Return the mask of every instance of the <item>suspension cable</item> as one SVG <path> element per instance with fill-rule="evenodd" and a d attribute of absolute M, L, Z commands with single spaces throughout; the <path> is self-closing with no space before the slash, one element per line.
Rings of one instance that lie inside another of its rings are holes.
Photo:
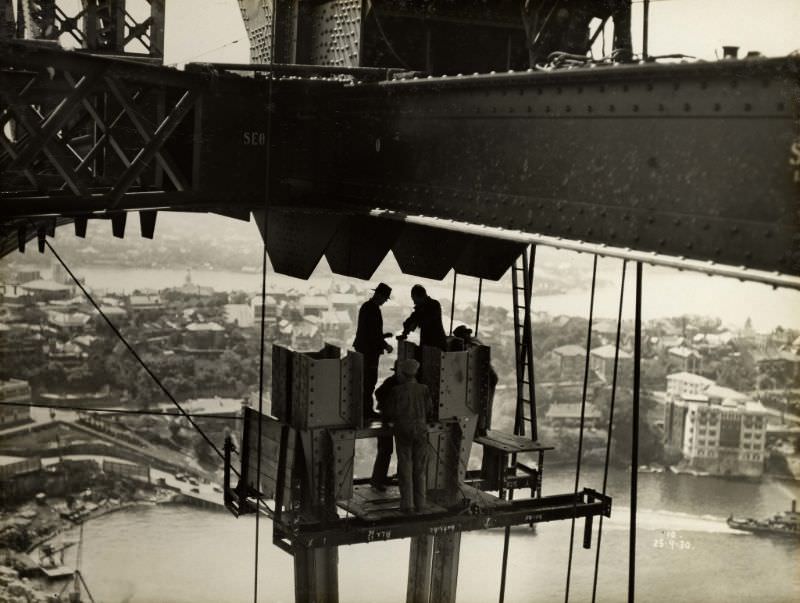
<path fill-rule="evenodd" d="M 479 278 L 478 286 L 477 303 L 474 336 L 476 337 L 478 336 L 479 324 L 481 307 L 482 293 L 482 285 L 483 279 Z"/>
<path fill-rule="evenodd" d="M 71 405 L 46 404 L 29 402 L 16 402 L 0 401 L 0 406 L 28 407 L 35 408 L 43 408 L 57 410 L 64 410 L 82 412 L 90 412 L 125 415 L 138 415 L 164 417 L 169 417 L 174 416 L 183 417 L 181 413 L 143 410 Z M 242 420 L 241 416 L 231 416 L 216 414 L 207 414 L 186 412 L 186 415 L 195 418 L 229 420 Z"/>
<path fill-rule="evenodd" d="M 575 520 L 574 510 L 576 509 L 582 456 L 584 423 L 589 374 L 591 342 L 597 270 L 598 256 L 595 254 L 593 262 L 592 281 L 591 286 L 589 312 L 587 332 L 583 386 L 582 391 L 578 446 L 574 487 L 573 512 L 571 520 L 569 550 L 565 594 L 565 603 L 569 602 L 569 595 L 574 544 Z"/>
<path fill-rule="evenodd" d="M 192 418 L 164 385 L 124 336 L 103 311 L 88 291 L 75 275 L 66 263 L 56 251 L 49 241 L 45 238 L 44 243 L 82 292 L 87 299 L 123 344 L 169 400 L 174 404 L 184 418 L 188 421 L 220 458 L 224 461 L 224 455 L 203 430 Z M 238 477 L 239 472 L 232 468 Z"/>
<path fill-rule="evenodd" d="M 266 282 L 268 252 L 267 248 L 268 216 L 269 204 L 271 169 L 271 138 L 273 119 L 273 111 L 268 111 L 266 127 L 265 180 L 264 212 L 262 234 L 263 241 L 262 256 L 261 306 L 260 335 L 258 416 L 257 441 L 256 494 L 256 505 L 254 559 L 254 580 L 253 599 L 254 603 L 258 603 L 260 524 L 260 513 L 259 509 L 262 501 L 261 482 L 263 407 L 264 362 L 265 352 Z M 275 63 L 276 45 L 276 28 L 277 18 L 273 8 L 271 24 L 271 52 L 270 60 Z M 268 75 L 268 106 L 272 106 L 273 102 L 274 80 L 275 74 L 271 71 Z M 275 512 L 279 513 L 280 509 L 276 508 Z"/>
<path fill-rule="evenodd" d="M 532 303 L 536 256 L 536 245 L 531 245 L 529 257 L 526 261 L 527 247 L 521 256 L 523 260 L 522 270 L 523 274 L 523 305 L 525 313 L 522 324 L 522 334 L 519 342 L 515 341 L 515 346 L 522 346 L 521 361 L 517 362 L 517 375 L 518 401 L 515 419 L 515 435 L 524 425 L 524 409 L 520 401 L 525 375 L 520 378 L 519 372 L 524 370 L 524 362 L 526 355 L 528 362 L 528 389 L 531 417 L 531 435 L 534 440 L 538 438 L 536 427 L 535 406 L 535 395 L 532 332 L 530 325 L 530 314 Z M 504 533 L 504 538 L 501 568 L 501 579 L 499 593 L 499 603 L 504 603 L 507 572 L 507 566 L 510 543 L 510 526 L 506 526 Z M 512 453 L 511 458 L 511 464 L 516 474 L 517 453 Z M 511 487 L 508 492 L 507 499 L 513 500 L 515 488 Z M 499 493 L 501 499 L 506 497 L 502 487 Z M 517 298 L 517 289 L 513 291 L 515 305 Z M 512 286 L 516 277 L 512 273 Z M 514 319 L 516 331 L 517 315 Z M 512 264 L 512 271 L 517 267 Z M 541 472 L 541 464 L 537 469 Z"/>
<path fill-rule="evenodd" d="M 613 370 L 611 395 L 610 399 L 607 438 L 602 487 L 602 495 L 606 496 L 609 467 L 616 391 L 618 372 L 619 349 L 620 345 L 624 294 L 627 260 L 623 260 L 617 321 Z M 599 521 L 592 590 L 592 603 L 595 603 L 598 579 L 604 516 L 601 513 Z"/>
<path fill-rule="evenodd" d="M 634 347 L 632 419 L 631 468 L 630 501 L 629 565 L 628 602 L 633 603 L 635 598 L 635 566 L 636 544 L 636 523 L 638 480 L 639 411 L 640 391 L 641 345 L 642 263 L 637 261 L 636 275 L 635 316 L 634 321 Z"/>
<path fill-rule="evenodd" d="M 455 299 L 456 295 L 457 275 L 458 274 L 456 270 L 454 270 L 453 282 L 452 289 L 451 299 L 450 318 L 449 335 L 452 336 L 454 323 Z"/>

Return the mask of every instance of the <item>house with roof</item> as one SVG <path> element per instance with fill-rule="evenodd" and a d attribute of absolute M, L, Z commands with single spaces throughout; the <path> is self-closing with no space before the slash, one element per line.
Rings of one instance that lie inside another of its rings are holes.
<path fill-rule="evenodd" d="M 38 279 L 21 284 L 19 289 L 36 302 L 47 302 L 55 300 L 65 300 L 74 296 L 75 288 L 73 285 L 68 285 L 45 279 Z"/>
<path fill-rule="evenodd" d="M 776 382 L 795 387 L 800 387 L 800 355 L 790 350 L 774 350 L 774 349 L 760 355 L 757 359 L 757 366 L 760 373 L 771 376 Z"/>
<path fill-rule="evenodd" d="M 594 348 L 590 352 L 590 368 L 596 375 L 608 383 L 612 382 L 617 347 L 613 345 L 608 344 Z M 618 380 L 629 379 L 632 374 L 633 364 L 633 358 L 630 353 L 621 348 L 619 350 L 617 364 L 618 362 L 617 376 Z"/>
<path fill-rule="evenodd" d="M 48 310 L 47 313 L 48 322 L 58 328 L 71 330 L 82 329 L 88 324 L 91 319 L 91 315 L 80 312 L 68 312 L 57 310 Z"/>
<path fill-rule="evenodd" d="M 68 341 L 64 343 L 56 341 L 51 341 L 48 345 L 47 359 L 51 361 L 57 362 L 66 368 L 72 368 L 83 365 L 88 358 L 89 354 L 83 347 L 72 341 Z"/>
<path fill-rule="evenodd" d="M 185 345 L 190 348 L 205 350 L 214 349 L 219 349 L 224 347 L 225 331 L 224 327 L 215 322 L 191 322 L 185 327 L 183 340 Z"/>
<path fill-rule="evenodd" d="M 226 324 L 230 324 L 242 328 L 251 328 L 255 323 L 253 308 L 250 304 L 224 304 L 224 320 Z"/>
<path fill-rule="evenodd" d="M 550 353 L 559 363 L 561 379 L 581 379 L 584 371 L 586 351 L 584 347 L 573 344 L 569 344 L 552 349 Z"/>
<path fill-rule="evenodd" d="M 700 372 L 702 365 L 702 356 L 698 351 L 686 346 L 680 345 L 668 349 L 667 354 L 670 365 L 676 367 L 678 370 L 695 373 Z"/>
<path fill-rule="evenodd" d="M 546 413 L 545 418 L 549 425 L 553 427 L 572 428 L 576 428 L 580 427 L 581 415 L 581 403 L 556 403 L 550 405 Z M 593 403 L 587 403 L 584 410 L 584 425 L 593 428 L 598 427 L 602 417 L 598 408 Z"/>
<path fill-rule="evenodd" d="M 139 319 L 149 319 L 158 317 L 163 311 L 164 307 L 164 303 L 160 295 L 153 293 L 142 293 L 132 295 L 128 298 L 127 303 L 129 314 Z"/>
<path fill-rule="evenodd" d="M 0 429 L 18 425 L 31 421 L 31 408 L 25 404 L 30 404 L 31 400 L 31 390 L 28 381 L 12 378 L 0 381 L 0 402 L 4 403 L 0 405 Z"/>
<path fill-rule="evenodd" d="M 350 313 L 345 310 L 327 310 L 322 313 L 319 324 L 323 338 L 327 341 L 333 341 L 342 342 L 349 337 L 353 329 L 354 324 L 352 319 Z"/>
<path fill-rule="evenodd" d="M 331 307 L 335 311 L 342 311 L 348 313 L 353 321 L 356 319 L 359 308 L 363 300 L 354 293 L 349 293 L 338 292 L 330 294 L 329 298 Z"/>
<path fill-rule="evenodd" d="M 318 351 L 323 345 L 323 339 L 319 325 L 311 321 L 305 320 L 293 325 L 291 336 L 291 346 L 294 350 L 303 351 Z"/>
<path fill-rule="evenodd" d="M 322 295 L 306 295 L 301 298 L 299 304 L 301 313 L 304 317 L 313 316 L 321 317 L 322 313 L 328 310 L 331 304 L 327 297 Z"/>

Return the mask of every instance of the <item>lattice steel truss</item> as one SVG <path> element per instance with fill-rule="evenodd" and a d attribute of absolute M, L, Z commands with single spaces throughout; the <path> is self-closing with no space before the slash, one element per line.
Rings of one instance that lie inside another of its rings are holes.
<path fill-rule="evenodd" d="M 136 54 L 159 58 L 163 57 L 163 41 L 165 0 L 141 0 L 149 5 L 149 15 L 139 23 L 127 9 L 126 0 L 82 0 L 80 9 L 76 14 L 69 15 L 58 0 L 20 0 L 18 17 L 17 36 L 32 39 L 56 40 L 63 35 L 67 35 L 82 48 L 97 52 L 116 54 Z"/>

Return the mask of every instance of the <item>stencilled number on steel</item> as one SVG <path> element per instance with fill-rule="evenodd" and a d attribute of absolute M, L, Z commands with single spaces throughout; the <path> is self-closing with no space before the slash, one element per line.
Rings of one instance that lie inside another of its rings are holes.
<path fill-rule="evenodd" d="M 243 134 L 243 144 L 246 146 L 266 146 L 266 135 L 264 132 L 252 131 L 245 131 Z"/>
<path fill-rule="evenodd" d="M 790 155 L 789 164 L 793 169 L 793 182 L 800 184 L 800 140 L 796 140 L 792 145 L 790 149 Z"/>

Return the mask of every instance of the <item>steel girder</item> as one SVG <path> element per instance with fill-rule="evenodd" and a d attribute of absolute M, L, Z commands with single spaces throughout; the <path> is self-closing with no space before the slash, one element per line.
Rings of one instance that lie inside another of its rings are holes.
<path fill-rule="evenodd" d="M 55 0 L 19 0 L 18 30 L 21 38 L 56 40 L 62 35 L 68 35 L 84 49 L 114 54 L 127 54 L 163 58 L 164 22 L 165 0 L 146 0 L 150 5 L 149 15 L 140 23 L 127 11 L 126 0 L 82 0 L 80 10 L 70 15 L 65 11 L 72 9 L 74 4 Z M 132 43 L 138 44 L 137 48 L 132 47 Z"/>
<path fill-rule="evenodd" d="M 213 170 L 215 163 L 205 155 L 203 136 L 215 123 L 214 115 L 243 97 L 263 110 L 263 86 L 249 78 L 232 75 L 186 73 L 147 64 L 43 48 L 36 45 L 12 42 L 0 45 L 0 212 L 6 228 L 18 224 L 30 230 L 30 217 L 65 216 L 78 219 L 109 218 L 126 209 L 210 206 L 212 199 L 202 194 L 200 160 Z M 213 196 L 213 207 L 224 213 L 248 213 L 237 209 L 236 193 L 220 192 Z M 259 168 L 263 165 L 263 148 L 252 148 Z"/>
<path fill-rule="evenodd" d="M 376 205 L 393 210 L 715 262 L 800 275 L 800 236 L 798 232 L 800 184 L 800 58 L 671 65 L 623 66 L 549 73 L 529 73 L 401 81 L 357 87 L 338 110 L 343 125 L 339 146 L 349 149 L 332 182 L 324 183 L 341 202 Z"/>
<path fill-rule="evenodd" d="M 377 208 L 393 211 L 393 217 L 420 215 L 735 266 L 799 275 L 797 202 L 800 183 L 800 139 L 798 135 L 800 61 L 797 57 L 683 64 L 626 66 L 374 82 L 308 77 L 283 66 L 277 78 L 238 77 L 220 69 L 185 72 L 64 52 L 10 45 L 0 50 L 0 76 L 14 87 L 4 86 L 0 214 L 8 221 L 43 215 L 106 217 L 116 211 L 136 209 L 191 209 L 244 216 L 269 204 L 302 230 L 305 211 L 366 213 Z M 354 264 L 339 240 L 338 262 L 355 274 L 368 274 L 373 259 Z M 415 258 L 418 270 L 439 274 L 444 267 Z M 139 89 L 149 95 L 126 105 Z M 365 232 L 350 225 L 352 241 Z M 395 240 L 401 253 L 409 237 Z M 235 72 L 269 70 L 243 66 Z M 125 128 L 113 123 L 123 113 Z M 309 257 L 297 264 L 315 265 Z M 314 249 L 327 250 L 329 240 Z"/>

